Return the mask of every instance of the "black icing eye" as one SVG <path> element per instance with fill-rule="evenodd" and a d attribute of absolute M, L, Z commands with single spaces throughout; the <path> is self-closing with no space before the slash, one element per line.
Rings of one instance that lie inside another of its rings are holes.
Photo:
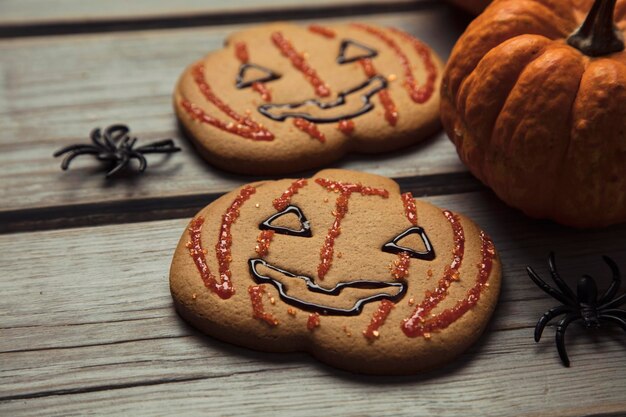
<path fill-rule="evenodd" d="M 351 40 L 347 39 L 342 41 L 339 50 L 339 54 L 337 58 L 337 63 L 340 64 L 352 63 L 361 59 L 372 58 L 377 56 L 378 52 L 374 49 L 358 42 Z"/>
<path fill-rule="evenodd" d="M 265 83 L 273 81 L 281 78 L 281 75 L 269 69 L 259 65 L 247 63 L 240 66 L 236 81 L 236 88 L 241 89 L 251 87 L 255 82 Z"/>
<path fill-rule="evenodd" d="M 406 230 L 387 243 L 382 246 L 382 251 L 395 254 L 406 252 L 413 258 L 430 261 L 435 259 L 435 251 L 426 233 L 422 227 L 415 226 Z M 404 246 L 399 245 L 400 241 L 412 235 L 417 235 L 421 240 L 425 250 L 417 250 Z"/>
<path fill-rule="evenodd" d="M 290 205 L 283 210 L 271 216 L 259 225 L 259 229 L 264 230 L 271 230 L 278 234 L 305 237 L 312 237 L 312 234 L 309 222 L 299 208 L 292 205 Z M 294 228 L 286 225 L 284 226 L 272 224 L 282 218 L 286 221 L 288 216 L 294 216 L 293 222 L 299 222 L 299 229 Z"/>

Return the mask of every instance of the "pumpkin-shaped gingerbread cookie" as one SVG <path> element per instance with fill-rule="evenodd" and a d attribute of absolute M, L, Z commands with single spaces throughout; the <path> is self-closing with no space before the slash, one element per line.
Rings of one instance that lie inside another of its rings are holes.
<path fill-rule="evenodd" d="M 174 254 L 170 276 L 171 289 L 177 311 L 193 325 L 214 337 L 244 346 L 267 351 L 307 351 L 323 361 L 338 367 L 358 372 L 380 374 L 406 374 L 432 368 L 448 362 L 461 353 L 479 337 L 494 309 L 499 293 L 501 268 L 492 240 L 465 216 L 413 199 L 410 193 L 401 194 L 395 181 L 374 175 L 340 170 L 324 170 L 310 179 L 269 181 L 250 184 L 225 195 L 199 212 L 187 227 Z"/>
<path fill-rule="evenodd" d="M 553 219 L 564 224 L 579 227 L 598 227 L 626 221 L 626 55 L 623 38 L 626 27 L 626 0 L 497 0 L 470 25 L 455 47 L 444 76 L 442 91 L 442 118 L 448 134 L 455 144 L 461 158 L 475 175 L 494 190 L 502 200 L 534 217 Z"/>
<path fill-rule="evenodd" d="M 284 23 L 274 23 L 231 34 L 223 49 L 212 52 L 186 69 L 182 75 L 174 93 L 174 105 L 180 122 L 203 157 L 220 168 L 243 174 L 283 174 L 322 166 L 338 159 L 349 152 L 378 153 L 402 148 L 427 138 L 440 127 L 439 110 L 440 97 L 439 90 L 443 69 L 441 61 L 427 45 L 397 29 L 354 23 L 323 27 L 318 25 L 300 26 Z"/>

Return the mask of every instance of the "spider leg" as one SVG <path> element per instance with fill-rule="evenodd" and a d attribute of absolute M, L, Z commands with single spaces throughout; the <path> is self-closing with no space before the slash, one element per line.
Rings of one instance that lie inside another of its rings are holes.
<path fill-rule="evenodd" d="M 561 277 L 557 270 L 555 261 L 555 257 L 554 252 L 550 252 L 548 259 L 549 269 L 553 280 L 561 291 L 565 296 L 572 300 L 576 300 L 576 296 L 574 293 Z"/>
<path fill-rule="evenodd" d="M 131 140 L 131 138 L 127 136 L 121 140 L 121 141 L 118 147 L 120 149 L 129 149 L 129 145 L 128 145 Z"/>
<path fill-rule="evenodd" d="M 135 151 L 131 151 L 130 153 L 129 151 L 129 158 L 135 158 L 138 160 L 140 164 L 139 168 L 139 172 L 144 172 L 147 166 L 147 162 L 145 157 L 141 154 L 140 153 Z"/>
<path fill-rule="evenodd" d="M 107 144 L 111 149 L 116 150 L 116 142 L 123 138 L 127 136 L 129 129 L 126 125 L 119 124 L 115 124 L 110 126 L 106 128 L 104 134 L 104 138 Z"/>
<path fill-rule="evenodd" d="M 598 302 L 601 305 L 612 299 L 616 294 L 620 287 L 621 283 L 621 278 L 618 266 L 616 264 L 612 259 L 606 256 L 603 256 L 604 261 L 605 261 L 611 270 L 613 275 L 613 280 L 611 284 L 607 290 L 600 298 Z"/>
<path fill-rule="evenodd" d="M 174 143 L 172 139 L 164 139 L 166 140 L 162 140 L 150 143 L 137 148 L 138 149 L 154 148 L 166 146 L 172 146 Z"/>
<path fill-rule="evenodd" d="M 626 311 L 619 309 L 607 309 L 609 310 L 604 310 L 599 313 L 600 317 L 605 316 L 612 316 L 621 320 L 626 321 Z"/>
<path fill-rule="evenodd" d="M 565 367 L 570 367 L 570 362 L 566 351 L 565 342 L 565 338 L 564 340 L 566 330 L 570 323 L 582 317 L 576 313 L 568 314 L 558 323 L 556 333 L 556 342 L 558 353 Z"/>
<path fill-rule="evenodd" d="M 67 170 L 72 160 L 76 157 L 83 154 L 96 154 L 99 152 L 98 151 L 94 149 L 88 149 L 90 150 L 85 149 L 87 150 L 81 150 L 73 151 L 66 156 L 62 162 L 61 167 L 63 170 Z"/>
<path fill-rule="evenodd" d="M 626 292 L 624 293 L 618 297 L 600 306 L 601 307 L 598 308 L 603 310 L 621 306 L 622 304 L 626 303 Z"/>
<path fill-rule="evenodd" d="M 105 149 L 108 148 L 107 143 L 103 141 L 103 139 L 100 128 L 96 128 L 91 131 L 90 136 L 90 137 L 92 141 L 96 146 L 97 147 Z"/>
<path fill-rule="evenodd" d="M 618 324 L 626 333 L 626 319 L 616 316 L 617 315 L 603 313 L 599 315 L 599 318 L 602 319 Z"/>
<path fill-rule="evenodd" d="M 576 303 L 572 300 L 571 300 L 559 291 L 553 288 L 543 281 L 536 273 L 531 267 L 527 267 L 527 272 L 529 276 L 535 283 L 535 284 L 545 292 L 562 303 L 566 305 L 573 305 Z"/>
<path fill-rule="evenodd" d="M 57 157 L 65 153 L 72 151 L 81 151 L 91 149 L 96 149 L 91 145 L 71 145 L 63 148 L 57 151 L 52 156 Z"/>
<path fill-rule="evenodd" d="M 559 306 L 554 308 L 553 308 L 546 312 L 542 316 L 537 323 L 535 328 L 534 337 L 535 341 L 538 342 L 540 341 L 543 331 L 546 325 L 554 318 L 562 314 L 572 311 L 572 308 L 568 306 Z"/>
<path fill-rule="evenodd" d="M 129 156 L 125 155 L 123 157 L 114 168 L 109 171 L 106 175 L 107 179 L 108 178 L 112 176 L 125 167 L 128 163 L 130 159 Z"/>
<path fill-rule="evenodd" d="M 617 309 L 609 309 L 607 310 L 603 310 L 599 313 L 602 314 L 608 314 L 626 319 L 626 312 L 625 310 Z"/>
<path fill-rule="evenodd" d="M 137 138 L 133 138 L 130 142 L 128 146 L 128 149 L 132 149 L 136 142 L 137 142 Z"/>
<path fill-rule="evenodd" d="M 162 153 L 177 152 L 181 150 L 180 148 L 176 147 L 172 138 L 164 140 L 145 145 L 139 147 L 134 150 L 142 153 Z"/>

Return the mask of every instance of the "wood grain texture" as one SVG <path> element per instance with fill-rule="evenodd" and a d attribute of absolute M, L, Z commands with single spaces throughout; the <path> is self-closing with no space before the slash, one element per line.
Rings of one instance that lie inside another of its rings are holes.
<path fill-rule="evenodd" d="M 4 211 L 0 211 L 0 234 L 23 231 L 44 230 L 51 230 L 63 228 L 128 223 L 186 217 L 190 217 L 200 209 L 223 194 L 219 192 L 184 195 L 104 202 L 100 201 L 92 204 L 75 204 L 71 206 L 56 206 Z M 432 196 L 484 190 L 485 186 L 467 172 L 451 173 L 399 178 L 398 180 L 403 186 L 412 189 L 414 197 Z"/>
<path fill-rule="evenodd" d="M 494 320 L 480 342 L 453 364 L 441 370 L 417 377 L 381 378 L 357 376 L 325 367 L 304 354 L 263 354 L 227 345 L 198 334 L 178 318 L 171 307 L 167 278 L 172 252 L 187 219 L 0 236 L 0 280 L 4 292 L 0 300 L 0 415 L 85 415 L 96 409 L 98 414 L 150 415 L 167 413 L 225 415 L 274 415 L 278 410 L 290 415 L 310 415 L 312 410 L 340 415 L 548 415 L 575 416 L 626 412 L 626 386 L 621 382 L 626 368 L 623 333 L 613 329 L 587 333 L 572 325 L 567 337 L 572 368 L 561 367 L 553 341 L 554 326 L 549 326 L 540 345 L 532 341 L 532 329 L 540 314 L 557 303 L 533 285 L 523 270 L 528 263 L 546 276 L 545 255 L 555 249 L 561 273 L 571 285 L 584 273 L 590 273 L 606 286 L 609 273 L 598 255 L 609 254 L 626 270 L 626 225 L 598 231 L 577 232 L 548 223 L 529 220 L 495 200 L 490 193 L 471 193 L 427 198 L 431 203 L 468 214 L 491 234 L 501 254 L 504 269 L 503 292 Z"/>
<path fill-rule="evenodd" d="M 146 199 L 224 192 L 250 179 L 218 171 L 199 158 L 179 132 L 172 108 L 171 97 L 174 83 L 185 66 L 208 51 L 220 47 L 228 34 L 245 26 L 224 26 L 215 28 L 18 39 L 0 41 L 0 186 L 0 212 L 47 207 L 60 207 L 108 202 L 125 202 Z M 51 157 L 54 151 L 68 144 L 88 142 L 88 133 L 96 126 L 104 127 L 115 122 L 128 123 L 141 142 L 170 137 L 175 138 L 184 151 L 169 158 L 151 154 L 147 172 L 142 176 L 105 180 L 99 165 L 89 156 L 76 159 L 71 170 L 65 173 L 59 169 L 60 160 Z M 451 143 L 442 132 L 426 142 L 406 150 L 377 157 L 352 155 L 333 166 L 373 172 L 395 177 L 465 172 Z M 443 5 L 433 5 L 419 12 L 363 19 L 370 22 L 403 28 L 428 42 L 445 58 L 462 29 L 461 24 L 451 28 L 455 20 L 449 8 Z"/>
<path fill-rule="evenodd" d="M 309 10 L 313 10 L 326 7 L 347 7 L 357 10 L 377 5 L 382 11 L 386 6 L 401 5 L 412 5 L 426 0 L 395 0 L 387 2 L 379 0 L 318 0 L 314 2 L 306 0 L 240 0 L 236 1 L 224 0 L 205 1 L 201 0 L 136 0 L 132 2 L 121 0 L 111 0 L 104 2 L 92 0 L 3 0 L 0 4 L 0 25 L 39 24 L 57 22 L 84 23 L 105 20 L 129 20 L 134 19 L 183 17 L 201 14 L 211 14 L 218 15 L 253 12 L 262 13 L 278 12 L 286 10 L 300 10 L 305 13 Z"/>

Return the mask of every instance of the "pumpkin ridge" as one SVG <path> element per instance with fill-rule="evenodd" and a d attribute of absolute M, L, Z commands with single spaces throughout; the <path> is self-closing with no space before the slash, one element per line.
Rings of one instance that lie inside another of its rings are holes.
<path fill-rule="evenodd" d="M 520 69 L 515 79 L 499 107 L 498 114 L 491 125 L 490 132 L 487 136 L 489 138 L 485 146 L 483 146 L 483 150 L 495 149 L 493 144 L 496 131 L 496 126 L 498 125 L 498 121 L 515 87 L 519 81 L 522 75 L 531 64 L 542 56 L 550 45 L 550 43 L 548 43 L 535 54 L 535 56 L 530 59 Z M 484 167 L 487 166 L 490 159 L 494 161 L 497 158 L 490 158 L 493 156 L 487 152 L 483 151 L 483 157 L 478 166 L 478 171 L 480 180 L 488 184 L 491 182 L 491 172 L 487 174 Z M 508 40 L 505 43 L 513 42 L 519 39 L 519 36 Z M 461 115 L 461 119 L 463 120 L 463 124 L 467 126 L 465 119 L 465 115 Z M 500 46 L 499 44 L 498 46 L 490 51 L 483 59 L 490 53 Z M 550 39 L 543 37 L 550 42 L 552 42 Z M 528 35 L 531 36 L 543 36 L 541 35 Z M 476 143 L 475 138 L 472 142 Z M 467 163 L 472 161 L 463 161 Z"/>
<path fill-rule="evenodd" d="M 585 68 L 581 76 L 568 113 L 568 138 L 566 147 L 558 162 L 558 166 L 562 167 L 569 154 L 572 145 L 574 124 L 575 120 L 573 111 L 578 99 L 579 94 L 581 90 L 582 84 L 587 68 Z M 555 216 L 559 213 L 556 207 L 557 202 L 562 199 L 561 195 L 566 189 L 563 185 L 564 178 L 567 170 L 561 169 L 558 172 L 558 177 L 553 183 L 553 189 L 551 194 L 552 200 L 548 210 L 550 216 Z"/>
<path fill-rule="evenodd" d="M 536 191 L 542 188 L 542 192 L 523 192 L 519 188 L 519 183 L 514 182 L 518 177 L 514 175 L 505 175 L 501 193 L 509 201 L 515 201 L 518 205 L 520 200 L 531 198 L 533 202 L 527 202 L 527 213 L 542 217 L 549 215 L 546 204 L 539 204 L 543 201 L 550 203 L 554 185 L 539 179 L 539 172 L 546 176 L 551 176 L 549 172 L 559 169 L 538 163 L 543 159 L 560 158 L 562 151 L 547 147 L 553 142 L 560 143 L 555 138 L 561 134 L 567 134 L 569 126 L 567 120 L 560 122 L 549 114 L 566 105 L 571 106 L 575 96 L 569 94 L 570 89 L 564 89 L 571 81 L 579 85 L 585 67 L 579 54 L 553 41 L 543 53 L 525 67 L 504 106 L 495 128 L 490 149 L 500 149 L 507 164 L 506 168 L 509 173 L 513 172 L 528 171 L 526 181 L 531 181 Z M 566 62 L 573 66 L 579 67 L 580 72 L 576 80 L 558 77 L 552 68 L 558 60 L 562 64 Z M 568 92 L 566 96 L 544 95 L 556 89 Z M 546 126 L 557 129 L 544 136 Z M 532 163 L 524 166 L 514 162 L 525 160 Z M 541 100 L 545 97 L 550 99 L 542 102 L 531 102 L 530 100 Z M 511 132 L 507 132 L 506 127 L 515 126 Z M 544 196 L 542 201 L 537 200 L 535 196 Z M 563 100 L 570 98 L 571 101 L 559 104 Z M 545 207 L 538 212 L 536 205 Z M 546 151 L 553 154 L 550 156 L 544 155 Z M 497 130 L 500 125 L 505 130 Z M 534 151 L 534 155 L 528 153 Z"/>
<path fill-rule="evenodd" d="M 480 144 L 476 147 L 482 151 L 483 158 L 479 163 L 478 169 L 480 174 L 476 175 L 484 182 L 488 182 L 487 174 L 485 172 L 485 167 L 490 156 L 483 151 L 492 147 L 493 136 L 498 117 L 501 113 L 514 87 L 517 83 L 521 75 L 530 64 L 541 56 L 553 41 L 541 35 L 525 35 L 510 39 L 488 52 L 481 60 L 474 71 L 466 78 L 466 80 L 475 75 L 481 68 L 481 63 L 487 59 L 495 59 L 501 52 L 500 47 L 504 48 L 508 47 L 512 48 L 512 44 L 523 41 L 530 37 L 536 37 L 538 41 L 545 40 L 546 44 L 531 56 L 528 60 L 519 70 L 505 96 L 499 105 L 496 113 L 498 114 L 490 124 L 489 134 L 485 135 L 488 139 L 486 143 L 482 143 L 474 138 L 471 142 Z M 458 110 L 459 118 L 462 122 L 464 126 L 464 133 L 470 132 L 474 133 L 474 129 L 467 129 L 468 124 L 466 120 L 467 110 L 467 100 L 471 101 L 472 91 L 467 92 L 465 103 L 461 103 L 462 95 L 464 91 L 465 81 L 458 93 L 456 107 Z M 513 59 L 520 59 L 519 56 L 511 54 L 508 58 Z M 474 86 L 467 86 L 466 88 L 470 89 Z M 487 61 L 482 65 L 488 65 Z M 470 163 L 472 161 L 463 161 Z M 498 86 L 502 86 L 501 82 Z M 479 87 L 485 87 L 484 85 Z"/>
<path fill-rule="evenodd" d="M 449 60 L 451 72 L 446 72 L 443 86 L 450 90 L 450 96 L 456 96 L 462 82 L 476 67 L 481 58 L 497 46 L 511 39 L 525 35 L 539 35 L 554 40 L 567 37 L 575 28 L 577 23 L 572 20 L 571 27 L 565 28 L 552 22 L 561 19 L 543 5 L 539 5 L 553 16 L 554 20 L 547 19 L 541 13 L 528 13 L 524 7 L 524 3 L 538 4 L 531 0 L 517 0 L 496 3 L 490 7 L 470 24 L 465 33 L 454 48 Z M 457 62 L 462 51 L 471 50 L 472 59 L 467 64 Z M 466 74 L 458 79 L 458 74 L 454 71 Z M 481 30 L 484 26 L 489 26 L 487 30 Z M 517 24 L 514 28 L 509 27 L 513 23 Z M 525 25 L 520 24 L 524 17 Z M 506 4 L 509 7 L 498 7 Z M 458 69 L 459 64 L 464 68 Z"/>
<path fill-rule="evenodd" d="M 626 188 L 624 181 L 613 181 L 607 176 L 598 175 L 597 166 L 613 168 L 610 173 L 619 176 L 623 171 L 623 161 L 626 156 L 626 109 L 619 105 L 626 97 L 626 74 L 621 63 L 608 59 L 591 61 L 585 74 L 585 88 L 576 114 L 584 116 L 579 120 L 585 126 L 571 131 L 575 153 L 568 154 L 570 164 L 580 166 L 580 160 L 591 153 L 599 153 L 602 161 L 591 160 L 588 179 L 589 189 L 596 189 L 595 193 L 584 188 L 577 194 L 578 198 L 568 202 L 565 216 L 568 223 L 582 227 L 590 227 L 588 220 L 580 221 L 580 214 L 584 220 L 594 216 L 603 219 L 603 223 L 594 226 L 603 226 L 626 220 L 625 204 Z M 605 95 L 609 105 L 604 107 L 597 99 L 599 95 Z M 606 120 L 617 120 L 616 125 L 608 125 Z M 590 134 L 596 143 L 590 143 L 588 138 Z M 600 86 L 606 88 L 598 89 L 598 80 L 602 80 Z M 589 95 L 591 93 L 600 91 L 604 93 Z M 598 202 L 611 202 L 604 205 Z"/>
<path fill-rule="evenodd" d="M 521 77 L 529 66 L 544 54 L 550 46 L 549 42 L 539 51 L 521 68 L 506 95 L 498 111 L 498 115 L 491 126 L 490 133 L 488 136 L 488 140 L 484 149 L 494 149 L 493 142 L 494 142 L 495 130 L 499 119 L 515 87 L 518 83 Z M 487 152 L 483 152 L 483 159 L 478 168 L 481 176 L 486 179 L 484 181 L 492 188 L 492 183 L 491 178 L 487 178 L 485 171 L 485 167 L 487 164 L 488 160 L 491 156 Z M 514 40 L 520 37 L 516 37 L 506 42 L 509 42 Z M 542 36 L 540 35 L 531 35 L 534 36 Z M 554 42 L 547 38 L 549 41 Z"/>

